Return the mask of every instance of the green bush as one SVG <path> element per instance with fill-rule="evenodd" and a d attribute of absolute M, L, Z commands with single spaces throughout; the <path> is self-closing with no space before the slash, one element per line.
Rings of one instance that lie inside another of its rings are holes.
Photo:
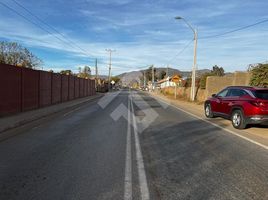
<path fill-rule="evenodd" d="M 188 77 L 185 82 L 184 87 L 191 87 L 192 82 L 192 78 Z"/>
<path fill-rule="evenodd" d="M 206 87 L 206 81 L 208 76 L 212 76 L 213 75 L 209 72 L 207 73 L 202 74 L 201 78 L 200 79 L 200 87 L 201 89 L 205 89 Z"/>
<path fill-rule="evenodd" d="M 213 69 L 209 72 L 202 74 L 200 78 L 200 88 L 202 89 L 206 89 L 206 81 L 208 76 L 224 76 L 225 74 L 225 70 L 223 68 L 216 65 L 215 65 L 211 68 Z"/>
<path fill-rule="evenodd" d="M 250 84 L 251 86 L 268 87 L 268 64 L 259 64 L 256 66 L 252 66 L 250 67 L 251 77 Z"/>

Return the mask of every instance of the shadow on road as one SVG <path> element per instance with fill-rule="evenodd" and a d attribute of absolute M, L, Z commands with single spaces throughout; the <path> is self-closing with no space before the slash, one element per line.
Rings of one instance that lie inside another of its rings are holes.
<path fill-rule="evenodd" d="M 222 129 L 213 126 L 199 120 L 191 120 L 177 123 L 157 122 L 142 134 L 142 144 L 145 153 L 146 167 L 148 170 L 148 174 L 152 180 L 149 185 L 155 190 L 156 198 L 163 199 L 233 199 L 244 199 L 253 196 L 260 200 L 267 194 L 266 191 L 265 177 L 256 171 L 256 167 L 252 165 L 252 162 L 258 165 L 263 165 L 261 158 L 264 159 L 263 154 L 258 154 L 260 159 L 256 159 L 256 155 L 252 154 L 252 149 L 242 141 L 229 134 L 224 134 Z M 267 169 L 264 174 L 268 175 Z"/>

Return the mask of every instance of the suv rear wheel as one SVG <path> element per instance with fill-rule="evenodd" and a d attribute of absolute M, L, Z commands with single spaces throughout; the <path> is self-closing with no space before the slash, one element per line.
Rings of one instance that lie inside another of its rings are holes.
<path fill-rule="evenodd" d="M 214 115 L 211 109 L 211 105 L 208 103 L 206 103 L 205 106 L 205 114 L 207 118 L 213 118 L 214 116 Z"/>
<path fill-rule="evenodd" d="M 231 119 L 233 127 L 237 129 L 245 129 L 247 125 L 243 114 L 241 110 L 234 110 L 232 113 Z"/>

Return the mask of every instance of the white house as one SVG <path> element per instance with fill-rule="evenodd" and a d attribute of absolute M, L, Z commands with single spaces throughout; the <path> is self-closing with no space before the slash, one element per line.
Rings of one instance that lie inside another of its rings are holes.
<path fill-rule="evenodd" d="M 165 78 L 157 82 L 158 87 L 163 88 L 173 86 L 175 86 L 175 82 L 172 82 L 172 77 L 169 77 Z"/>

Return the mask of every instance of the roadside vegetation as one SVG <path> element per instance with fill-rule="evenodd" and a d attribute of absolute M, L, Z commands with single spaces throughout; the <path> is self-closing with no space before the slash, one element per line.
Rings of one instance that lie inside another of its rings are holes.
<path fill-rule="evenodd" d="M 23 67 L 27 68 L 34 69 L 40 68 L 43 63 L 42 60 L 32 53 L 30 50 L 15 42 L 0 41 L 0 64 L 6 64 L 15 66 L 19 67 Z M 79 72 L 76 74 L 70 70 L 64 70 L 60 71 L 61 74 L 79 76 L 77 77 L 86 78 L 90 78 L 91 76 L 91 70 L 89 66 L 85 66 L 83 67 L 79 67 L 78 70 Z M 49 72 L 53 72 L 53 70 L 49 70 Z"/>
<path fill-rule="evenodd" d="M 89 66 L 85 66 L 83 67 L 79 67 L 78 69 L 78 73 L 74 73 L 73 71 L 69 70 L 63 70 L 59 72 L 62 74 L 67 75 L 71 75 L 76 76 L 82 78 L 87 78 L 85 79 L 91 78 L 91 70 Z"/>
<path fill-rule="evenodd" d="M 15 42 L 9 42 L 3 41 L 1 42 L 0 43 L 0 63 L 3 64 L 7 64 L 22 67 L 30 68 L 32 69 L 40 67 L 42 64 L 42 60 L 35 55 L 26 48 Z"/>
<path fill-rule="evenodd" d="M 77 75 L 78 77 L 83 78 L 90 78 L 91 76 L 91 70 L 89 66 L 84 66 L 83 68 L 79 67 L 79 73 Z"/>
<path fill-rule="evenodd" d="M 251 72 L 251 77 L 250 84 L 251 86 L 268 87 L 268 64 L 256 64 L 258 65 L 248 67 L 250 72 Z"/>
<path fill-rule="evenodd" d="M 211 72 L 205 73 L 201 75 L 200 80 L 200 87 L 201 89 L 205 89 L 206 87 L 206 81 L 208 76 L 224 76 L 225 74 L 225 70 L 223 68 L 216 65 L 214 67 L 213 65 Z"/>
<path fill-rule="evenodd" d="M 120 82 L 120 78 L 118 76 L 114 76 L 110 78 L 112 79 L 111 80 L 115 82 L 115 84 L 119 83 Z"/>

